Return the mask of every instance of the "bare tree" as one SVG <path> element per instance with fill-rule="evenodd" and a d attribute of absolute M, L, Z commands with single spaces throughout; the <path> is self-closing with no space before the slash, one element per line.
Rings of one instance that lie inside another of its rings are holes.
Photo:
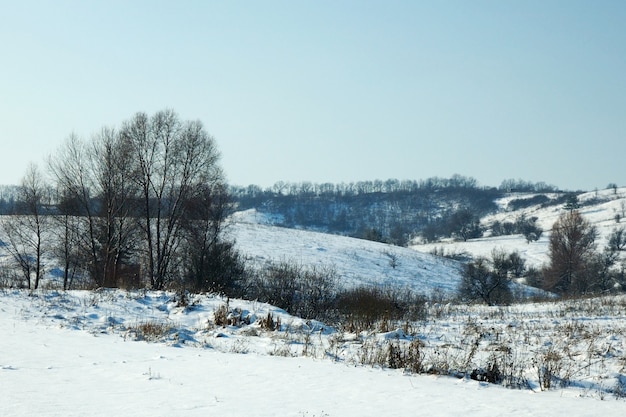
<path fill-rule="evenodd" d="M 131 178 L 130 148 L 119 138 L 119 134 L 113 129 L 105 128 L 90 143 L 86 143 L 73 134 L 55 157 L 50 160 L 49 167 L 56 180 L 58 191 L 64 198 L 59 207 L 59 219 L 65 230 L 61 251 L 65 259 L 65 277 L 67 281 L 70 265 L 68 256 L 77 251 L 71 247 L 78 247 L 78 253 L 82 254 L 82 268 L 88 271 L 95 284 L 99 286 L 114 287 L 118 285 L 118 272 L 120 265 L 127 261 L 136 249 L 137 242 L 135 238 L 133 204 L 136 200 L 135 184 Z M 76 221 L 71 221 L 69 216 L 76 216 Z M 77 240 L 73 243 L 66 240 L 70 238 Z M 75 255 L 72 260 L 78 259 Z"/>
<path fill-rule="evenodd" d="M 137 250 L 136 222 L 134 218 L 137 193 L 136 183 L 132 179 L 132 169 L 131 150 L 129 144 L 123 141 L 115 130 L 104 127 L 93 143 L 92 161 L 98 193 L 96 197 L 98 218 L 100 223 L 97 238 L 99 242 L 101 269 L 103 276 L 103 285 L 107 287 L 115 287 L 119 285 L 119 271 L 122 266 L 130 263 Z"/>
<path fill-rule="evenodd" d="M 200 122 L 181 122 L 175 112 L 166 110 L 156 113 L 151 119 L 145 114 L 139 113 L 122 127 L 122 138 L 130 144 L 134 158 L 135 172 L 134 176 L 141 193 L 143 222 L 142 227 L 147 247 L 148 273 L 151 285 L 154 289 L 162 289 L 173 277 L 173 273 L 180 267 L 176 255 L 183 238 L 182 221 L 186 214 L 186 203 L 193 193 L 194 187 L 198 184 L 210 184 L 216 182 L 222 175 L 218 163 L 219 155 L 212 137 L 207 134 Z"/>
<path fill-rule="evenodd" d="M 37 166 L 31 164 L 22 180 L 17 207 L 18 214 L 3 219 L 3 227 L 9 242 L 8 249 L 14 261 L 20 269 L 29 289 L 37 289 L 43 276 L 44 266 L 43 262 L 45 237 L 48 231 L 48 218 L 45 214 L 46 208 L 49 203 L 48 199 L 49 195 L 47 187 Z"/>
<path fill-rule="evenodd" d="M 203 184 L 196 187 L 191 197 L 186 204 L 186 215 L 183 219 L 184 239 L 183 249 L 186 256 L 183 265 L 183 286 L 197 291 L 209 291 L 222 293 L 231 296 L 235 296 L 239 282 L 245 272 L 242 262 L 234 249 L 234 244 L 226 240 L 223 235 L 226 218 L 231 211 L 231 201 L 222 182 L 218 180 L 215 184 Z"/>
<path fill-rule="evenodd" d="M 58 259 L 62 266 L 63 272 L 63 290 L 68 290 L 72 287 L 74 280 L 81 265 L 81 254 L 78 243 L 79 239 L 80 222 L 80 218 L 77 214 L 78 211 L 75 205 L 75 201 L 69 195 L 60 195 L 57 204 L 57 214 L 53 218 L 57 232 L 52 239 L 52 253 Z"/>
<path fill-rule="evenodd" d="M 133 286 L 140 275 L 148 276 L 151 288 L 163 289 L 181 275 L 191 252 L 184 253 L 181 249 L 192 247 L 184 242 L 192 236 L 191 231 L 203 230 L 213 243 L 220 239 L 221 225 L 225 218 L 225 213 L 216 214 L 219 193 L 226 195 L 222 172 L 218 164 L 219 155 L 212 137 L 207 134 L 200 122 L 181 122 L 174 111 L 166 110 L 149 117 L 139 112 L 119 130 L 104 127 L 89 144 L 72 135 L 56 156 L 50 160 L 50 168 L 63 201 L 59 206 L 59 217 L 66 231 L 59 249 L 66 261 L 80 259 L 73 254 L 82 254 L 82 266 L 98 286 L 116 287 L 122 285 L 126 275 L 133 274 Z M 195 215 L 192 209 L 206 204 L 211 216 L 189 217 Z M 66 262 L 66 282 L 72 265 Z M 71 222 L 69 216 L 76 216 L 77 222 Z M 77 239 L 72 244 L 66 239 Z"/>
<path fill-rule="evenodd" d="M 619 228 L 615 228 L 611 233 L 609 237 L 608 246 L 609 250 L 616 252 L 623 251 L 626 247 L 626 230 L 623 226 Z"/>
<path fill-rule="evenodd" d="M 450 218 L 449 225 L 451 234 L 459 236 L 465 241 L 469 239 L 481 237 L 482 235 L 482 230 L 480 226 L 480 219 L 470 209 L 462 208 L 452 214 Z"/>
<path fill-rule="evenodd" d="M 518 232 L 524 235 L 528 244 L 534 241 L 538 241 L 544 231 L 536 224 L 538 218 L 533 216 L 534 217 L 527 218 L 523 213 L 516 221 L 515 226 Z"/>
<path fill-rule="evenodd" d="M 97 236 L 98 222 L 95 208 L 93 204 L 93 191 L 96 187 L 91 163 L 90 150 L 82 139 L 75 134 L 71 134 L 59 149 L 56 154 L 51 157 L 48 162 L 49 169 L 55 181 L 57 191 L 63 199 L 59 207 L 63 216 L 75 216 L 77 221 L 74 225 L 76 229 L 73 234 L 68 232 L 67 236 L 75 238 L 73 243 L 65 242 L 65 245 L 75 247 L 80 256 L 80 268 L 87 271 L 96 285 L 102 285 L 101 275 L 98 267 L 100 254 Z"/>
<path fill-rule="evenodd" d="M 100 225 L 94 200 L 97 188 L 92 161 L 92 149 L 80 138 L 72 133 L 53 157 L 49 158 L 49 169 L 55 179 L 57 191 L 64 198 L 59 206 L 62 216 L 75 216 L 76 221 L 73 225 L 76 229 L 71 233 L 66 230 L 68 236 L 76 239 L 73 243 L 65 242 L 68 247 L 75 247 L 80 256 L 80 268 L 87 271 L 95 285 L 100 286 L 104 284 L 104 278 L 101 268 L 100 255 L 101 255 L 98 235 Z M 69 218 L 66 224 L 70 227 Z"/>
<path fill-rule="evenodd" d="M 460 283 L 458 289 L 459 295 L 463 298 L 469 301 L 481 301 L 489 305 L 505 304 L 510 302 L 512 297 L 510 287 L 510 281 L 508 277 L 509 267 L 506 258 L 503 253 L 494 251 L 492 260 L 481 257 L 465 265 Z"/>
<path fill-rule="evenodd" d="M 597 230 L 575 209 L 562 214 L 553 225 L 549 243 L 549 253 L 550 263 L 544 272 L 544 283 L 545 289 L 563 294 L 583 294 L 593 289 L 596 268 L 593 267 L 593 262 L 597 255 L 595 241 L 597 237 Z"/>

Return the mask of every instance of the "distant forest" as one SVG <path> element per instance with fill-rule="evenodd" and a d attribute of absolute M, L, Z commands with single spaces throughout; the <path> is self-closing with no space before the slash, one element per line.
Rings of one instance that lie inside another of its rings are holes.
<path fill-rule="evenodd" d="M 448 178 L 434 177 L 422 180 L 402 180 L 392 179 L 333 184 L 305 182 L 296 183 L 278 182 L 271 187 L 264 189 L 254 184 L 244 187 L 230 186 L 229 191 L 235 210 L 255 209 L 271 217 L 275 225 L 292 228 L 299 228 L 349 236 L 404 246 L 412 239 L 419 236 L 426 241 L 434 241 L 446 237 L 456 237 L 464 240 L 481 236 L 483 232 L 478 220 L 483 216 L 497 210 L 494 200 L 512 192 L 540 194 L 531 198 L 521 198 L 510 203 L 513 210 L 527 204 L 545 203 L 548 199 L 542 193 L 563 193 L 556 187 L 542 182 L 534 183 L 521 180 L 505 180 L 497 187 L 480 186 L 475 178 L 458 175 Z M 19 186 L 0 186 L 0 215 L 20 214 Z M 50 202 L 49 212 L 54 213 L 56 191 L 49 187 L 46 201 Z"/>
<path fill-rule="evenodd" d="M 440 238 L 454 236 L 465 240 L 481 236 L 483 231 L 479 223 L 479 218 L 497 210 L 494 200 L 511 192 L 534 193 L 559 193 L 558 188 L 544 183 L 532 183 L 520 180 L 506 180 L 498 187 L 481 187 L 474 178 L 455 175 L 450 178 L 430 178 L 418 181 L 393 179 L 334 184 L 330 183 L 317 184 L 309 182 L 295 183 L 279 182 L 267 189 L 252 185 L 245 187 L 231 187 L 230 192 L 239 210 L 255 209 L 262 213 L 270 215 L 276 225 L 309 229 L 390 243 L 403 246 L 412 238 L 420 236 L 427 241 L 434 241 Z"/>
<path fill-rule="evenodd" d="M 556 187 L 542 182 L 534 183 L 521 180 L 505 180 L 497 187 L 480 186 L 475 178 L 458 175 L 448 178 L 433 177 L 423 180 L 402 180 L 392 179 L 333 184 L 329 183 L 318 184 L 310 182 L 290 183 L 281 181 L 268 188 L 251 185 L 244 187 L 230 186 L 229 191 L 234 210 L 254 209 L 272 218 L 274 225 L 292 228 L 299 228 L 355 237 L 403 246 L 417 236 L 426 241 L 434 241 L 446 237 L 456 237 L 464 240 L 482 236 L 483 229 L 478 221 L 481 217 L 497 210 L 495 200 L 511 192 L 539 194 L 529 198 L 521 198 L 511 202 L 511 208 L 516 209 L 529 204 L 546 203 L 545 193 L 563 193 Z M 20 214 L 19 186 L 0 186 L 0 214 Z M 55 213 L 56 192 L 49 187 L 46 201 L 50 202 L 48 213 Z"/>

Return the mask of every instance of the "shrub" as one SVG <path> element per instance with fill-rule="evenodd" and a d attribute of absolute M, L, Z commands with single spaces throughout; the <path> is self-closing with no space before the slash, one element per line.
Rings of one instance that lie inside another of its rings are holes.
<path fill-rule="evenodd" d="M 495 237 L 496 236 L 501 236 L 510 235 L 515 233 L 515 224 L 511 222 L 507 221 L 501 222 L 496 220 L 492 223 L 491 228 L 491 235 Z"/>
<path fill-rule="evenodd" d="M 550 198 L 543 194 L 539 194 L 529 198 L 517 199 L 513 200 L 508 203 L 508 208 L 513 211 L 515 211 L 524 208 L 530 207 L 534 205 L 539 205 L 548 203 L 550 200 Z"/>
<path fill-rule="evenodd" d="M 334 299 L 336 294 L 337 273 L 333 268 L 328 266 L 307 268 L 298 263 L 285 261 L 276 264 L 272 263 L 252 277 L 246 296 L 250 299 L 257 299 L 285 310 L 291 314 L 310 319 L 328 318 L 332 315 Z"/>
<path fill-rule="evenodd" d="M 424 355 L 422 351 L 423 344 L 418 338 L 408 343 L 401 344 L 397 341 L 388 342 L 386 355 L 388 367 L 392 369 L 404 369 L 409 372 L 414 373 L 421 373 L 424 369 Z"/>
<path fill-rule="evenodd" d="M 241 287 L 247 273 L 247 269 L 243 258 L 235 248 L 234 242 L 220 241 L 201 249 L 188 247 L 189 256 L 185 265 L 185 272 L 179 286 L 196 292 L 209 292 L 222 294 L 231 297 L 240 297 L 242 293 Z"/>
<path fill-rule="evenodd" d="M 136 340 L 157 341 L 162 339 L 169 335 L 173 327 L 169 324 L 156 321 L 147 321 L 138 324 L 130 329 L 134 334 Z"/>
<path fill-rule="evenodd" d="M 261 319 L 259 323 L 261 328 L 265 330 L 271 331 L 280 330 L 281 326 L 281 322 L 279 317 L 275 319 L 272 313 L 268 311 L 267 316 L 266 316 Z"/>
<path fill-rule="evenodd" d="M 534 362 L 537 369 L 538 382 L 542 390 L 548 390 L 556 386 L 560 385 L 561 387 L 566 386 L 569 382 L 569 378 L 564 369 L 563 356 L 554 349 L 551 346 L 549 349 L 541 353 L 535 358 Z"/>
<path fill-rule="evenodd" d="M 481 257 L 474 261 L 465 265 L 459 285 L 458 290 L 459 295 L 464 299 L 468 301 L 481 301 L 489 305 L 506 304 L 510 303 L 512 299 L 510 284 L 506 271 L 502 271 L 501 267 L 493 262 Z"/>
<path fill-rule="evenodd" d="M 425 299 L 408 291 L 385 289 L 374 287 L 360 287 L 347 290 L 338 295 L 336 304 L 341 320 L 349 331 L 357 332 L 373 328 L 376 323 L 382 323 L 381 331 L 386 331 L 389 321 L 407 320 L 412 321 L 423 318 L 425 314 Z"/>
<path fill-rule="evenodd" d="M 501 382 L 503 378 L 502 374 L 496 362 L 490 362 L 486 368 L 475 369 L 470 373 L 470 378 L 474 380 L 496 384 Z"/>
<path fill-rule="evenodd" d="M 231 311 L 228 300 L 225 304 L 220 305 L 214 313 L 214 322 L 216 326 L 226 327 L 227 326 L 234 326 L 238 327 L 250 324 L 250 317 L 244 315 L 242 310 L 237 308 L 232 310 Z"/>

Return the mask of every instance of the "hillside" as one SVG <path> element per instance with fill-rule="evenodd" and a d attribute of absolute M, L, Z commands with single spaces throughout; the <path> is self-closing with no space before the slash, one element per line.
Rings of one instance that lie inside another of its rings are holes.
<path fill-rule="evenodd" d="M 410 289 L 418 293 L 429 294 L 436 290 L 446 293 L 454 292 L 460 278 L 461 266 L 459 262 L 419 252 L 406 248 L 360 239 L 309 231 L 279 227 L 270 225 L 270 219 L 254 210 L 235 213 L 227 230 L 228 237 L 236 240 L 236 246 L 252 265 L 260 266 L 269 261 L 287 261 L 309 266 L 329 266 L 335 269 L 340 279 L 341 286 L 348 288 L 363 285 L 389 286 Z"/>
<path fill-rule="evenodd" d="M 351 288 L 363 285 L 384 287 L 405 288 L 421 294 L 430 294 L 434 291 L 451 294 L 455 291 L 460 277 L 461 266 L 459 262 L 418 252 L 410 249 L 366 240 L 303 230 L 285 228 L 269 225 L 269 219 L 253 210 L 233 214 L 226 230 L 227 238 L 235 240 L 236 246 L 251 267 L 260 267 L 269 262 L 291 262 L 304 266 L 321 268 L 330 267 L 336 271 L 342 288 Z M 46 287 L 55 287 L 54 282 L 60 274 L 54 262 L 49 260 L 47 264 L 47 273 L 42 285 Z M 0 265 L 8 265 L 9 256 L 7 246 L 0 244 Z"/>
<path fill-rule="evenodd" d="M 360 237 L 405 246 L 410 238 L 427 230 L 432 235 L 451 235 L 451 219 L 459 210 L 469 210 L 476 216 L 481 216 L 497 210 L 494 200 L 503 195 L 504 191 L 494 187 L 481 187 L 474 178 L 455 175 L 450 178 L 435 177 L 417 181 L 400 181 L 396 179 L 367 181 L 346 184 L 278 183 L 273 187 L 264 190 L 253 185 L 244 188 L 232 187 L 230 191 L 240 211 L 254 209 L 269 216 L 273 225 L 318 231 L 354 237 Z M 554 189 L 544 184 L 516 184 L 534 190 Z"/>
<path fill-rule="evenodd" d="M 417 409 L 426 414 L 449 416 L 468 413 L 479 416 L 508 415 L 538 415 L 621 416 L 626 393 L 624 295 L 496 307 L 423 302 L 420 319 L 413 322 L 377 321 L 371 328 L 354 330 L 350 326 L 302 319 L 263 302 L 223 298 L 213 294 L 179 294 L 166 292 L 106 290 L 90 291 L 33 291 L 1 289 L 0 298 L 0 389 L 3 393 L 0 415 L 25 416 L 37 415 L 90 416 L 120 415 L 153 416 L 187 415 L 330 416 L 411 415 Z M 486 237 L 461 243 L 452 241 L 406 248 L 336 235 L 272 226 L 272 219 L 252 209 L 232 215 L 226 232 L 250 264 L 262 265 L 274 261 L 291 261 L 314 266 L 333 266 L 345 288 L 361 285 L 395 286 L 426 294 L 455 292 L 462 264 L 426 253 L 433 248 L 445 246 L 447 251 L 466 251 L 474 256 L 488 254 L 495 247 L 516 248 L 538 265 L 546 259 L 547 231 L 539 241 L 528 244 L 522 235 Z M 581 213 L 600 229 L 601 245 L 616 225 L 615 215 L 622 210 L 626 188 L 579 195 Z M 515 219 L 520 215 L 537 216 L 540 226 L 547 229 L 563 210 L 562 204 L 509 209 L 511 202 L 530 195 L 513 193 L 496 201 L 499 211 L 481 219 L 483 225 Z"/>
<path fill-rule="evenodd" d="M 537 204 L 512 211 L 509 206 L 512 201 L 530 199 L 537 194 L 519 193 L 513 193 L 495 201 L 499 208 L 497 212 L 481 218 L 481 225 L 487 229 L 486 237 L 471 239 L 465 242 L 452 239 L 448 239 L 435 243 L 420 243 L 409 246 L 414 250 L 428 254 L 434 250 L 441 250 L 450 254 L 466 253 L 474 257 L 479 256 L 489 256 L 494 248 L 501 248 L 508 252 L 516 250 L 526 259 L 529 265 L 540 267 L 548 261 L 548 247 L 550 231 L 553 224 L 564 211 L 565 201 L 555 205 L 549 204 Z M 589 192 L 578 195 L 579 209 L 584 218 L 597 228 L 598 234 L 597 244 L 599 249 L 605 247 L 611 233 L 615 228 L 626 227 L 626 221 L 616 222 L 616 214 L 623 218 L 626 211 L 626 188 L 618 188 Z M 522 215 L 528 218 L 537 217 L 537 223 L 544 231 L 541 237 L 538 241 L 530 243 L 520 234 L 504 236 L 490 236 L 489 229 L 494 221 L 505 222 L 513 222 Z M 556 200 L 561 195 L 545 194 L 552 200 Z"/>
<path fill-rule="evenodd" d="M 450 294 L 454 292 L 460 279 L 461 263 L 430 254 L 435 251 L 449 255 L 483 256 L 489 257 L 494 249 L 501 249 L 509 252 L 518 251 L 528 265 L 539 268 L 548 261 L 548 247 L 550 228 L 564 210 L 565 201 L 562 193 L 510 193 L 494 201 L 498 211 L 480 218 L 481 226 L 486 229 L 485 237 L 465 241 L 446 239 L 436 243 L 414 244 L 406 248 L 360 239 L 290 228 L 272 226 L 280 221 L 267 214 L 252 210 L 236 213 L 229 233 L 236 241 L 238 247 L 252 263 L 287 260 L 309 265 L 331 265 L 335 267 L 345 286 L 355 286 L 360 284 L 407 287 L 419 293 L 428 294 L 435 290 Z M 617 188 L 578 194 L 579 211 L 598 231 L 597 245 L 600 250 L 605 246 L 611 233 L 623 224 L 616 222 L 616 215 L 626 219 L 626 188 Z M 514 222 L 522 216 L 537 219 L 536 223 L 544 232 L 538 241 L 528 243 L 523 235 L 491 236 L 490 227 L 494 222 Z M 516 209 L 510 208 L 530 200 L 539 195 L 545 196 L 546 202 Z"/>
<path fill-rule="evenodd" d="M 466 254 L 470 256 L 489 256 L 494 249 L 503 249 L 509 252 L 517 250 L 530 266 L 541 267 L 547 260 L 549 229 L 564 209 L 563 193 L 510 193 L 495 200 L 496 211 L 481 218 L 480 223 L 486 230 L 485 237 L 463 241 L 445 239 L 437 243 L 415 244 L 408 248 L 367 240 L 294 228 L 286 228 L 275 226 L 280 220 L 273 215 L 252 209 L 235 213 L 232 217 L 227 228 L 227 238 L 233 239 L 250 266 L 262 266 L 269 262 L 292 262 L 303 265 L 318 267 L 333 267 L 340 279 L 339 284 L 346 289 L 360 285 L 405 288 L 421 294 L 431 294 L 437 292 L 450 295 L 454 293 L 460 279 L 461 263 L 453 260 L 431 255 L 433 251 L 446 254 Z M 626 187 L 586 193 L 578 195 L 580 211 L 599 231 L 598 248 L 604 247 L 611 232 L 622 225 L 616 222 L 616 216 L 626 217 Z M 527 243 L 523 235 L 491 236 L 489 228 L 495 222 L 513 222 L 521 216 L 537 217 L 537 224 L 545 231 L 537 242 Z M 49 263 L 46 281 L 55 280 L 54 263 Z M 0 245 L 0 264 L 7 260 L 7 248 Z M 524 201 L 532 201 L 537 196 L 544 196 L 541 204 L 527 205 Z M 520 209 L 510 209 L 522 205 Z"/>

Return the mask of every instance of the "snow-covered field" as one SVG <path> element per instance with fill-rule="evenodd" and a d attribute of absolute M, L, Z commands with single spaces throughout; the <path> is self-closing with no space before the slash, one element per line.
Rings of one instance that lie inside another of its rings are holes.
<path fill-rule="evenodd" d="M 413 323 L 381 323 L 376 331 L 349 333 L 325 323 L 306 321 L 263 303 L 224 299 L 209 295 L 190 295 L 186 306 L 175 294 L 159 292 L 88 291 L 43 291 L 0 290 L 0 416 L 197 416 L 403 416 L 420 414 L 442 416 L 465 414 L 481 416 L 518 415 L 622 416 L 626 408 L 626 298 L 622 296 L 554 303 L 516 305 L 508 307 L 458 306 L 434 303 L 425 306 L 423 320 Z M 391 285 L 430 295 L 435 290 L 452 294 L 459 280 L 460 263 L 408 249 L 333 235 L 270 227 L 256 211 L 238 213 L 227 231 L 250 262 L 293 261 L 306 265 L 333 266 L 345 287 L 363 285 Z M 489 255 L 495 247 L 519 251 L 531 265 L 541 265 L 547 258 L 547 231 L 539 242 L 528 244 L 521 235 L 445 243 L 445 251 L 466 251 L 474 255 Z M 581 209 L 582 214 L 600 229 L 600 245 L 616 225 L 615 214 L 622 211 L 626 188 L 613 195 L 610 189 L 597 193 L 607 201 Z M 538 216 L 546 232 L 562 211 L 561 207 L 524 209 L 525 214 Z M 495 369 L 500 377 L 497 385 L 470 379 L 472 372 L 485 378 Z M 513 220 L 521 213 L 503 211 L 483 221 Z M 216 324 L 216 312 L 226 311 L 237 325 Z M 276 330 L 266 328 L 268 313 L 271 325 L 281 324 Z M 414 248 L 428 253 L 433 247 L 419 246 Z M 592 193 L 580 197 L 581 201 L 597 196 Z M 49 286 L 51 277 L 47 277 L 42 286 Z"/>
<path fill-rule="evenodd" d="M 188 306 L 181 306 L 175 295 L 166 293 L 107 291 L 36 292 L 30 297 L 26 291 L 8 290 L 0 291 L 0 416 L 210 416 L 405 416 L 409 415 L 544 416 L 622 416 L 626 405 L 617 388 L 626 386 L 626 323 L 624 319 L 626 300 L 622 297 L 586 301 L 577 305 L 565 303 L 514 306 L 507 308 L 429 306 L 429 317 L 407 332 L 399 329 L 377 334 L 345 334 L 318 323 L 307 322 L 261 303 L 230 301 L 229 310 L 250 320 L 250 325 L 221 327 L 214 324 L 214 313 L 227 301 L 213 296 L 190 296 Z M 423 348 L 423 363 L 435 364 L 439 357 L 470 370 L 488 362 L 489 357 L 501 357 L 529 368 L 520 371 L 526 382 L 516 390 L 473 380 L 466 376 L 418 375 L 396 369 L 362 363 L 377 350 L 373 346 L 405 345 L 417 339 Z M 546 353 L 556 352 L 562 355 L 554 374 L 553 388 L 543 391 L 538 383 L 537 368 L 551 364 Z M 269 313 L 282 324 L 278 331 L 263 330 L 260 320 Z"/>

